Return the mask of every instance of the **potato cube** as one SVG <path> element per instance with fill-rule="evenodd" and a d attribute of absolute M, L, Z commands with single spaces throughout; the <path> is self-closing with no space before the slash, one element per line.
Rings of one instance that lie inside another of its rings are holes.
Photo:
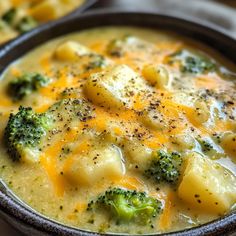
<path fill-rule="evenodd" d="M 227 132 L 223 135 L 221 145 L 224 150 L 230 157 L 235 158 L 236 158 L 236 133 L 231 132 Z"/>
<path fill-rule="evenodd" d="M 40 151 L 37 149 L 29 148 L 25 148 L 21 153 L 21 162 L 28 164 L 34 164 L 38 162 L 39 162 L 40 156 Z"/>
<path fill-rule="evenodd" d="M 12 39 L 16 37 L 17 37 L 18 33 L 16 30 L 12 29 L 12 27 L 11 27 L 3 21 L 1 19 L 0 21 L 0 29 L 1 31 L 0 44 Z"/>
<path fill-rule="evenodd" d="M 206 212 L 213 212 L 218 214 L 222 214 L 230 209 L 232 205 L 236 202 L 236 177 L 228 170 L 222 166 L 209 159 L 204 158 L 200 155 L 195 153 L 191 153 L 187 158 L 187 163 L 186 168 L 183 174 L 182 180 L 178 188 L 178 193 L 179 197 L 190 204 L 194 207 L 202 209 Z"/>
<path fill-rule="evenodd" d="M 162 89 L 167 87 L 168 85 L 169 80 L 169 76 L 168 72 L 166 68 L 160 65 L 147 65 L 143 67 L 142 73 L 145 79 L 152 85 L 157 87 L 158 88 Z"/>
<path fill-rule="evenodd" d="M 8 1 L 4 0 L 6 1 L 2 0 L 0 2 L 0 14 L 1 16 L 8 11 L 11 7 L 11 3 L 12 2 Z"/>
<path fill-rule="evenodd" d="M 189 150 L 193 149 L 196 145 L 196 142 L 194 138 L 190 135 L 186 133 L 187 134 L 179 134 L 170 136 L 170 140 L 172 145 L 173 146 L 180 151 L 183 150 Z"/>
<path fill-rule="evenodd" d="M 194 111 L 193 118 L 197 123 L 201 124 L 207 122 L 210 117 L 210 110 L 208 106 L 205 101 L 203 101 L 197 100 L 196 102 L 195 100 L 194 107 L 197 109 Z"/>
<path fill-rule="evenodd" d="M 140 116 L 141 120 L 144 124 L 150 128 L 152 128 L 158 130 L 162 130 L 169 126 L 168 125 L 163 117 L 163 114 L 158 111 L 158 108 L 154 109 L 150 109 L 152 110 L 147 109 L 143 111 L 142 115 Z"/>
<path fill-rule="evenodd" d="M 127 157 L 132 165 L 131 167 L 133 167 L 138 170 L 144 171 L 149 163 L 152 155 L 152 150 L 139 142 L 136 142 L 132 140 L 133 141 L 126 141 L 124 147 L 124 151 Z"/>
<path fill-rule="evenodd" d="M 108 179 L 112 180 L 116 178 L 121 177 L 125 172 L 124 166 L 121 153 L 119 149 L 115 146 L 111 145 L 112 146 L 105 146 L 96 148 L 83 155 L 74 156 L 70 164 L 69 168 L 67 167 L 64 168 L 63 173 L 67 180 L 73 184 L 80 185 L 92 185 L 100 180 L 104 179 Z"/>
<path fill-rule="evenodd" d="M 57 47 L 55 51 L 55 57 L 60 60 L 65 61 L 72 61 L 78 59 L 78 57 L 89 53 L 89 49 L 82 45 L 77 42 L 71 41 L 67 41 Z"/>
<path fill-rule="evenodd" d="M 60 7 L 58 7 L 58 3 L 57 0 L 44 0 L 37 4 L 32 7 L 30 12 L 32 17 L 33 17 L 37 20 L 41 22 L 44 22 L 55 19 L 60 16 Z"/>
<path fill-rule="evenodd" d="M 126 107 L 131 108 L 135 100 L 135 96 L 146 91 L 147 90 L 147 86 L 144 80 L 140 77 L 131 69 L 125 65 L 117 65 L 110 68 L 103 72 L 97 73 L 92 74 L 88 80 L 85 85 L 85 92 L 92 101 L 97 104 L 105 106 L 110 108 L 114 107 L 119 108 Z"/>

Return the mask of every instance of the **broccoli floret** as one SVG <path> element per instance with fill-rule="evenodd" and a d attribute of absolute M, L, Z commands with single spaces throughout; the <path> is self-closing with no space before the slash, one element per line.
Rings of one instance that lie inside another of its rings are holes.
<path fill-rule="evenodd" d="M 9 83 L 7 90 L 8 90 L 8 94 L 11 96 L 14 101 L 18 101 L 23 99 L 26 95 L 30 94 L 35 91 L 36 91 L 41 87 L 42 87 L 46 86 L 49 82 L 49 78 L 46 77 L 38 73 L 35 73 L 31 74 L 25 74 L 15 79 Z"/>
<path fill-rule="evenodd" d="M 10 9 L 6 12 L 5 13 L 4 15 L 3 13 L 2 20 L 9 24 L 12 24 L 15 18 L 17 13 L 17 9 L 16 8 L 12 8 Z"/>
<path fill-rule="evenodd" d="M 119 39 L 115 39 L 111 41 L 108 45 L 107 49 L 107 53 L 111 56 L 117 57 L 121 57 L 124 56 L 125 53 L 124 52 L 123 46 L 125 45 L 123 45 L 124 43 L 125 42 Z"/>
<path fill-rule="evenodd" d="M 36 20 L 30 16 L 25 16 L 27 17 L 23 17 L 16 26 L 16 30 L 20 32 L 20 33 L 24 33 L 29 31 L 37 26 L 38 24 Z"/>
<path fill-rule="evenodd" d="M 45 135 L 50 126 L 50 119 L 48 115 L 44 113 L 40 114 L 35 113 L 30 107 L 25 108 L 20 105 L 19 110 L 15 115 L 11 113 L 6 127 L 5 129 L 4 138 L 8 153 L 13 161 L 17 161 L 21 159 L 22 155 L 24 155 L 31 150 L 37 150 L 37 148 L 40 143 L 41 138 Z"/>
<path fill-rule="evenodd" d="M 180 70 L 184 73 L 190 73 L 194 74 L 205 73 L 216 70 L 216 66 L 215 62 L 208 58 L 204 56 L 198 55 L 196 55 L 187 51 L 188 50 L 181 50 L 171 56 L 175 59 L 174 60 L 180 61 Z"/>
<path fill-rule="evenodd" d="M 150 163 L 148 169 L 145 170 L 145 174 L 147 177 L 154 178 L 158 183 L 161 182 L 166 182 L 174 184 L 177 182 L 180 175 L 180 172 L 183 161 L 182 157 L 179 153 L 175 152 L 170 153 L 170 154 L 161 150 L 158 151 L 153 153 L 151 162 Z"/>
<path fill-rule="evenodd" d="M 14 29 L 18 31 L 20 32 L 18 33 L 24 33 L 34 28 L 38 25 L 38 23 L 33 17 L 29 16 L 25 16 L 19 19 L 16 18 L 20 18 L 16 15 L 20 15 L 17 13 L 19 13 L 16 8 L 11 8 L 2 16 L 2 20 Z"/>
<path fill-rule="evenodd" d="M 91 70 L 99 68 L 102 68 L 107 65 L 105 64 L 107 63 L 104 57 L 100 55 L 93 54 L 89 54 L 89 56 L 91 59 L 91 61 L 85 66 L 85 70 Z"/>
<path fill-rule="evenodd" d="M 140 192 L 129 190 L 118 188 L 110 188 L 103 194 L 98 197 L 95 201 L 91 201 L 88 205 L 87 210 L 93 210 L 94 208 L 105 209 L 109 212 L 107 213 L 110 214 L 119 222 L 129 222 L 131 221 L 143 224 L 151 223 L 152 218 L 157 216 L 157 214 L 161 212 L 162 208 L 162 203 L 158 200 L 148 196 L 145 192 Z"/>
<path fill-rule="evenodd" d="M 203 73 L 209 71 L 213 71 L 211 70 L 215 69 L 215 64 L 214 64 L 209 60 L 205 58 L 196 57 L 192 57 L 190 56 L 185 58 L 184 65 L 183 64 L 181 70 L 182 72 L 197 73 Z"/>
<path fill-rule="evenodd" d="M 126 53 L 127 49 L 128 49 L 132 46 L 136 45 L 138 48 L 142 48 L 143 50 L 143 46 L 142 44 L 143 42 L 136 38 L 130 35 L 125 35 L 119 39 L 115 39 L 111 40 L 109 44 L 107 46 L 107 51 L 108 55 L 115 57 L 123 57 Z"/>

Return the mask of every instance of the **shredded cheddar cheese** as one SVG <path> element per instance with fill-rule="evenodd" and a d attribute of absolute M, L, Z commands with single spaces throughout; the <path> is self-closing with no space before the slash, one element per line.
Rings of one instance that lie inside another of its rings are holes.
<path fill-rule="evenodd" d="M 10 65 L 2 75 L 0 107 L 0 176 L 14 193 L 33 208 L 51 219 L 67 225 L 96 232 L 139 234 L 165 233 L 204 224 L 230 212 L 236 201 L 236 148 L 236 105 L 234 73 L 230 71 L 230 66 L 221 64 L 217 53 L 208 48 L 170 34 L 145 29 L 128 27 L 107 27 L 83 31 L 53 40 L 41 46 Z M 51 16 L 57 11 L 43 1 L 31 7 L 30 14 L 40 11 L 37 6 L 46 7 Z M 14 6 L 19 6 L 25 1 L 13 0 Z"/>

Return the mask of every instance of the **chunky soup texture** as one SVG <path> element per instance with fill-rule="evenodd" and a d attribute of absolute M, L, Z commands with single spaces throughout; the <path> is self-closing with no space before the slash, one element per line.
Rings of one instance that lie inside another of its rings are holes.
<path fill-rule="evenodd" d="M 232 211 L 236 202 L 236 119 L 235 75 L 232 71 L 233 66 L 220 55 L 204 46 L 168 33 L 145 29 L 124 27 L 104 27 L 71 34 L 49 42 L 32 51 L 6 69 L 2 76 L 0 91 L 0 127 L 1 141 L 0 176 L 13 193 L 29 206 L 47 217 L 71 226 L 98 232 L 113 232 L 139 234 L 174 231 L 197 226 L 222 216 Z"/>
<path fill-rule="evenodd" d="M 38 25 L 45 22 L 56 19 L 65 15 L 79 6 L 85 1 L 83 0 L 0 0 L 0 32 L 1 36 L 0 39 L 0 43 L 3 43 L 9 40 L 14 38 L 20 34 L 24 33 L 34 28 Z"/>

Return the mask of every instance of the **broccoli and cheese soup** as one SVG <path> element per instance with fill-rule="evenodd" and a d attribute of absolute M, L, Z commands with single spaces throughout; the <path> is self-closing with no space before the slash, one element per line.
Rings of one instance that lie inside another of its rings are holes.
<path fill-rule="evenodd" d="M 0 39 L 0 43 L 3 43 L 9 40 L 14 38 L 20 34 L 24 33 L 34 28 L 38 25 L 45 22 L 59 18 L 67 14 L 82 4 L 85 0 L 0 0 L 0 32 L 1 36 Z"/>
<path fill-rule="evenodd" d="M 148 29 L 125 27 L 105 27 L 87 30 L 62 37 L 47 43 L 34 50 L 8 67 L 2 75 L 0 91 L 0 127 L 1 141 L 0 176 L 13 193 L 33 209 L 49 218 L 70 226 L 97 232 L 111 232 L 137 234 L 169 232 L 197 226 L 213 220 L 233 211 L 236 201 L 236 102 L 234 65 L 217 53 L 205 46 L 171 34 Z"/>

